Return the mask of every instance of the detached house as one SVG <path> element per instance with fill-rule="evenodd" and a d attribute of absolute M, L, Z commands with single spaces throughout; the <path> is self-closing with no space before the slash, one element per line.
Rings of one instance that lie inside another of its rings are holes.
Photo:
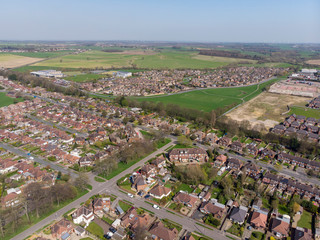
<path fill-rule="evenodd" d="M 234 158 L 229 158 L 228 161 L 228 167 L 232 168 L 233 169 L 240 170 L 243 165 L 243 162 L 241 160 Z"/>
<path fill-rule="evenodd" d="M 212 214 L 214 218 L 221 219 L 222 219 L 223 215 L 226 213 L 226 209 L 225 205 L 221 204 L 217 202 L 214 202 L 210 201 L 208 202 L 203 202 L 200 207 L 199 209 L 202 213 L 207 214 Z"/>
<path fill-rule="evenodd" d="M 243 224 L 247 215 L 248 210 L 249 209 L 243 206 L 238 206 L 240 207 L 233 207 L 229 217 L 230 220 L 237 223 L 241 225 Z"/>
<path fill-rule="evenodd" d="M 66 239 L 70 237 L 70 235 L 73 231 L 73 227 L 70 221 L 66 220 L 67 219 L 63 219 L 53 225 L 51 228 L 51 235 L 56 239 Z"/>
<path fill-rule="evenodd" d="M 85 223 L 85 227 L 87 227 L 94 218 L 93 212 L 86 207 L 85 206 L 81 206 L 80 208 L 75 211 L 72 215 L 73 221 L 76 224 Z"/>
<path fill-rule="evenodd" d="M 183 204 L 191 208 L 193 208 L 196 204 L 198 202 L 198 198 L 197 197 L 181 191 L 177 193 L 173 199 L 173 201 Z"/>
<path fill-rule="evenodd" d="M 290 225 L 290 218 L 289 216 L 287 217 L 280 217 L 272 218 L 271 221 L 270 226 L 270 230 L 276 237 L 281 238 L 287 237 L 289 233 Z"/>
<path fill-rule="evenodd" d="M 231 139 L 225 136 L 221 138 L 220 139 L 218 142 L 219 145 L 224 146 L 226 147 L 230 145 L 232 141 L 231 140 Z"/>
<path fill-rule="evenodd" d="M 156 223 L 150 228 L 149 232 L 154 240 L 174 240 L 178 239 L 178 230 L 174 228 L 170 229 L 165 227 L 163 223 L 160 221 Z"/>
<path fill-rule="evenodd" d="M 217 156 L 215 161 L 214 164 L 216 167 L 220 167 L 225 164 L 227 160 L 227 156 L 220 154 L 222 155 Z"/>
<path fill-rule="evenodd" d="M 250 221 L 249 222 L 252 227 L 256 229 L 264 231 L 263 230 L 266 228 L 267 224 L 268 213 L 261 210 L 255 210 L 251 213 L 250 217 Z"/>
<path fill-rule="evenodd" d="M 98 198 L 93 200 L 92 205 L 94 213 L 98 215 L 98 216 L 102 216 L 103 215 L 103 211 L 107 212 L 108 211 L 109 211 L 111 204 L 110 198 L 108 197 L 106 198 Z"/>
<path fill-rule="evenodd" d="M 243 146 L 243 144 L 241 142 L 237 141 L 236 141 L 230 144 L 231 151 L 232 150 L 236 152 L 242 152 Z"/>
<path fill-rule="evenodd" d="M 149 192 L 149 194 L 155 198 L 159 199 L 163 199 L 161 198 L 166 197 L 170 195 L 171 191 L 171 189 L 161 185 L 157 184 L 156 186 L 152 188 Z"/>

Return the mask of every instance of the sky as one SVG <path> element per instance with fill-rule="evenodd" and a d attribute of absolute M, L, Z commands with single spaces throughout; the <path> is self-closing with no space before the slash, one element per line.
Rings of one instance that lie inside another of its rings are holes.
<path fill-rule="evenodd" d="M 211 42 L 247 42 L 280 43 L 320 43 L 320 0 L 188 0 L 50 0 L 0 0 L 0 40 L 123 40 L 156 41 Z"/>

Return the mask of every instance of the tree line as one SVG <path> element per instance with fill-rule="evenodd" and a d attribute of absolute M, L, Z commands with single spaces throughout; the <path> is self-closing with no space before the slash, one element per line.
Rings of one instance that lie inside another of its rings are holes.
<path fill-rule="evenodd" d="M 28 73 L 14 72 L 15 71 L 5 70 L 0 70 L 0 75 L 1 75 L 8 78 L 9 80 L 16 81 L 26 86 L 36 87 L 40 87 L 44 88 L 48 91 L 53 92 L 58 92 L 66 95 L 77 96 L 77 97 L 84 96 L 89 96 L 84 92 L 82 91 L 74 85 L 72 85 L 68 87 L 64 87 L 56 84 L 51 81 L 50 79 L 33 76 Z"/>

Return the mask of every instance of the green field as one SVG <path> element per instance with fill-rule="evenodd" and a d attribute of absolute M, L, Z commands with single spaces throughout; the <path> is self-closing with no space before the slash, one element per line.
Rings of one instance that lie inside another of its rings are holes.
<path fill-rule="evenodd" d="M 17 101 L 20 102 L 24 100 L 21 98 L 16 98 L 18 99 L 11 98 L 5 95 L 7 94 L 3 92 L 0 92 L 0 107 L 7 106 L 14 103 L 14 101 Z"/>
<path fill-rule="evenodd" d="M 308 117 L 314 117 L 312 118 L 320 119 L 320 110 L 314 109 L 312 109 L 304 107 L 292 106 L 294 107 L 290 107 L 291 111 L 290 109 L 289 115 L 293 114 L 300 115 Z"/>
<path fill-rule="evenodd" d="M 58 51 L 54 52 L 20 52 L 15 52 L 9 54 L 15 55 L 27 57 L 38 58 L 51 58 L 56 57 L 67 54 L 71 53 L 71 51 Z"/>
<path fill-rule="evenodd" d="M 263 88 L 275 82 L 280 80 L 282 78 L 278 78 L 261 84 L 243 87 L 225 88 L 216 88 L 212 89 L 196 90 L 188 92 L 183 93 L 179 93 L 171 95 L 165 95 L 149 97 L 138 97 L 134 99 L 141 101 L 163 102 L 165 104 L 173 103 L 181 106 L 182 107 L 195 109 L 202 110 L 206 112 L 209 112 L 214 109 L 227 107 L 231 105 L 235 105 L 244 102 L 248 101 L 253 98 L 260 94 L 263 90 Z"/>
<path fill-rule="evenodd" d="M 104 75 L 97 74 L 93 74 L 87 73 L 89 74 L 79 74 L 71 76 L 69 76 L 63 79 L 77 82 L 83 82 L 87 81 L 98 80 L 105 77 Z"/>
<path fill-rule="evenodd" d="M 128 51 L 124 53 L 117 53 L 98 51 L 90 51 L 74 55 L 69 55 L 52 59 L 37 63 L 31 66 L 41 66 L 65 68 L 128 68 L 128 67 L 152 69 L 168 69 L 187 68 L 194 69 L 215 68 L 225 66 L 231 63 L 237 63 L 244 62 L 255 63 L 255 61 L 235 58 L 214 57 L 198 55 L 198 52 L 194 51 L 174 51 L 176 50 L 150 51 L 137 50 L 133 51 Z"/>

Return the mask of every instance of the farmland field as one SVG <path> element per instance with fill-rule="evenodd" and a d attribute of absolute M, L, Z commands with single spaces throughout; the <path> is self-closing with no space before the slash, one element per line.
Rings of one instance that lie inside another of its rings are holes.
<path fill-rule="evenodd" d="M 113 68 L 126 68 L 130 67 L 151 69 L 168 69 L 187 68 L 194 69 L 215 68 L 225 66 L 231 63 L 239 63 L 245 61 L 251 63 L 255 63 L 255 61 L 242 59 L 219 57 L 202 56 L 193 51 L 164 51 L 160 52 L 154 51 L 144 51 L 139 51 L 112 52 L 94 51 L 90 51 L 78 54 L 79 55 L 69 55 L 47 60 L 33 65 L 31 66 L 43 66 L 65 68 L 104 68 L 108 69 Z"/>
<path fill-rule="evenodd" d="M 304 106 L 310 98 L 289 95 L 281 94 L 277 94 L 264 92 L 258 96 L 252 99 L 236 109 L 227 114 L 229 118 L 239 121 L 247 120 L 253 125 L 260 123 L 264 124 L 268 128 L 272 127 L 280 122 L 282 122 L 287 115 L 281 115 L 288 111 L 287 105 L 297 105 Z"/>
<path fill-rule="evenodd" d="M 71 53 L 71 51 L 58 51 L 54 52 L 17 52 L 11 53 L 9 54 L 20 56 L 35 58 L 52 58 L 67 54 Z"/>
<path fill-rule="evenodd" d="M 15 99 L 14 98 L 11 98 L 5 95 L 7 94 L 3 92 L 0 92 L 0 107 L 7 106 L 11 104 L 13 104 Z M 23 100 L 19 98 L 15 100 L 19 101 L 21 101 Z"/>
<path fill-rule="evenodd" d="M 38 61 L 42 59 L 38 58 L 34 58 L 21 56 L 10 54 L 0 54 L 0 67 L 9 68 L 19 67 L 20 66 L 33 63 Z"/>
<path fill-rule="evenodd" d="M 268 81 L 261 84 L 242 87 L 224 88 L 205 89 L 201 90 L 197 90 L 169 95 L 163 95 L 148 97 L 136 97 L 135 99 L 139 101 L 143 101 L 162 102 L 165 104 L 173 103 L 182 106 L 180 107 L 191 108 L 201 110 L 208 112 L 214 109 L 227 107 L 231 105 L 235 105 L 244 102 L 248 101 L 258 95 L 263 91 L 263 88 L 280 79 L 281 78 Z"/>

